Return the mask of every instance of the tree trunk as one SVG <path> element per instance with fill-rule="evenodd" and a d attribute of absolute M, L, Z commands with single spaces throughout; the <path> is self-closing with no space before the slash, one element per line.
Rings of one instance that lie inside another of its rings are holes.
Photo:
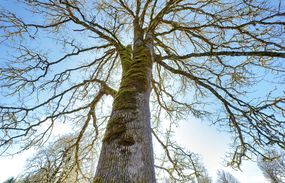
<path fill-rule="evenodd" d="M 95 178 L 95 183 L 152 183 L 156 182 L 155 177 L 153 153 L 151 130 L 149 101 L 151 86 L 151 72 L 153 57 L 153 51 L 149 43 L 145 42 L 140 35 L 135 37 L 133 48 L 132 50 L 131 46 L 123 47 L 119 50 L 123 72 L 119 90 L 117 93 L 113 103 L 113 107 L 111 116 L 108 122 L 97 167 Z"/>

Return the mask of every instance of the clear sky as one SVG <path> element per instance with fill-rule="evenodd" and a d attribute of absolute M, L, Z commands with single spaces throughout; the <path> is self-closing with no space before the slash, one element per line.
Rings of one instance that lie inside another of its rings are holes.
<path fill-rule="evenodd" d="M 188 120 L 181 121 L 180 126 L 176 131 L 176 138 L 179 143 L 188 148 L 193 152 L 201 154 L 202 160 L 210 175 L 214 181 L 216 177 L 216 173 L 218 169 L 224 169 L 228 171 L 234 175 L 241 183 L 267 183 L 267 182 L 261 172 L 256 165 L 256 163 L 247 161 L 243 163 L 242 167 L 242 172 L 233 170 L 229 168 L 224 168 L 223 163 L 226 153 L 230 149 L 229 144 L 231 140 L 229 135 L 225 133 L 220 132 L 213 126 L 208 126 L 210 123 L 191 118 L 186 119 Z M 21 154 L 17 155 L 13 157 L 0 157 L 0 182 L 2 182 L 8 178 L 13 176 L 17 176 L 22 171 L 24 167 L 25 161 L 28 157 L 31 157 L 34 150 L 28 150 Z M 59 129 L 63 130 L 66 126 L 61 126 Z M 9 1 L 3 0 L 7 3 Z"/>

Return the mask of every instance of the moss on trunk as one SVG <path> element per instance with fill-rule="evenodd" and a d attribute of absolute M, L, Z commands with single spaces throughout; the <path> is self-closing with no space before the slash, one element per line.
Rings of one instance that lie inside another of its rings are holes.
<path fill-rule="evenodd" d="M 122 78 L 119 90 L 116 95 L 113 105 L 114 110 L 131 109 L 136 109 L 135 103 L 136 105 L 136 98 L 134 97 L 136 93 L 141 93 L 145 92 L 150 89 L 150 84 L 147 76 L 151 69 L 151 63 L 150 52 L 145 45 L 141 45 L 134 48 L 132 56 L 129 47 L 120 50 L 122 53 L 120 53 L 122 61 Z M 130 60 L 131 57 L 131 62 Z"/>
<path fill-rule="evenodd" d="M 152 64 L 151 53 L 149 49 L 146 45 L 142 44 L 140 45 L 134 45 L 133 50 L 130 46 L 126 47 L 122 47 L 118 50 L 120 55 L 122 67 L 122 74 L 120 87 L 114 99 L 112 113 L 107 125 L 97 169 L 95 183 L 108 182 L 124 182 L 136 183 L 140 182 L 145 183 L 154 183 L 155 181 L 153 155 L 151 135 L 149 102 L 151 71 Z"/>

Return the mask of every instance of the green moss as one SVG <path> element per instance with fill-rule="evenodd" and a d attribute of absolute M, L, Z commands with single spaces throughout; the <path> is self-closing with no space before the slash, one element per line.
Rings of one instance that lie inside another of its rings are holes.
<path fill-rule="evenodd" d="M 132 58 L 132 50 L 131 46 L 123 47 L 119 49 L 122 67 L 122 77 L 119 90 L 116 94 L 113 104 L 113 111 L 122 110 L 135 110 L 137 107 L 137 94 L 145 92 L 149 89 L 150 85 L 148 75 L 150 71 L 151 67 L 151 62 L 150 53 L 148 49 L 142 45 L 134 48 Z M 126 121 L 122 118 L 117 117 L 110 119 L 108 124 L 104 140 L 105 142 L 109 142 L 114 139 L 123 137 L 122 135 L 126 130 Z M 124 137 L 119 142 L 119 144 L 124 145 L 132 145 L 135 143 L 133 138 L 129 137 Z"/>
<path fill-rule="evenodd" d="M 120 55 L 122 68 L 123 72 L 123 73 L 127 72 L 127 71 L 129 68 L 131 64 L 132 60 L 132 49 L 131 45 L 126 46 L 128 47 L 123 47 L 123 46 L 118 50 Z"/>
<path fill-rule="evenodd" d="M 116 96 L 113 103 L 113 107 L 115 110 L 128 109 L 135 109 L 136 106 L 135 105 L 136 98 L 135 97 L 135 88 L 127 87 L 121 87 Z"/>
<path fill-rule="evenodd" d="M 122 79 L 120 84 L 120 88 L 116 96 L 113 104 L 114 110 L 131 109 L 136 109 L 136 97 L 135 97 L 138 92 L 144 92 L 148 90 L 150 86 L 147 76 L 149 71 L 151 67 L 151 63 L 150 54 L 147 48 L 141 46 L 139 47 L 135 47 L 133 53 L 133 58 L 131 58 L 131 54 L 130 52 L 131 48 L 122 49 L 120 55 L 121 55 L 123 72 Z"/>
<path fill-rule="evenodd" d="M 135 140 L 134 140 L 133 136 L 126 134 L 125 135 L 124 134 L 118 142 L 119 145 L 127 146 L 131 146 L 135 144 Z"/>
<path fill-rule="evenodd" d="M 93 182 L 94 183 L 104 183 L 102 178 L 98 177 L 96 177 Z"/>
<path fill-rule="evenodd" d="M 118 138 L 121 135 L 126 132 L 126 124 L 124 123 L 124 119 L 121 117 L 113 117 L 115 118 L 111 118 L 108 123 L 104 139 L 103 140 L 103 141 L 108 143 L 113 140 Z"/>

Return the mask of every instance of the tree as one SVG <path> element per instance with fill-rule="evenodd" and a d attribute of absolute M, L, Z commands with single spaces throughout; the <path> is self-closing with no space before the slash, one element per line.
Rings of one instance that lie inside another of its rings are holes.
<path fill-rule="evenodd" d="M 57 183 L 82 182 L 92 182 L 93 177 L 94 173 L 94 167 L 95 163 L 94 161 L 96 153 L 95 149 L 81 149 L 80 154 L 75 154 L 77 153 L 75 143 L 76 145 L 76 136 L 72 135 L 66 135 L 61 137 L 47 147 L 43 147 L 34 155 L 26 163 L 26 168 L 21 176 L 22 182 L 27 183 L 33 183 L 37 182 L 50 183 L 56 182 Z M 80 148 L 85 145 L 80 144 Z M 83 142 L 87 142 L 84 139 Z"/>
<path fill-rule="evenodd" d="M 285 181 L 285 157 L 283 152 L 281 153 L 275 150 L 272 150 L 268 152 L 270 159 L 261 159 L 258 163 L 259 168 L 261 169 L 265 177 L 273 183 L 281 183 Z"/>
<path fill-rule="evenodd" d="M 84 147 L 97 148 L 94 144 L 102 139 L 102 146 L 95 175 L 94 182 L 156 182 L 155 177 L 152 137 L 162 146 L 164 154 L 160 162 L 164 166 L 155 166 L 160 170 L 164 170 L 173 177 L 190 177 L 200 175 L 194 163 L 184 164 L 184 156 L 189 163 L 192 156 L 172 140 L 172 127 L 189 114 L 201 118 L 205 117 L 229 131 L 233 137 L 232 154 L 230 154 L 229 165 L 239 167 L 243 159 L 249 159 L 258 155 L 266 157 L 263 148 L 270 145 L 284 148 L 284 91 L 280 87 L 274 90 L 274 86 L 283 83 L 284 69 L 284 5 L 281 0 L 266 1 L 262 0 L 197 0 L 193 1 L 185 0 L 99 0 L 12 0 L 3 5 L 0 16 L 1 43 L 5 48 L 2 54 L 6 61 L 1 67 L 0 74 L 1 90 L 3 95 L 11 100 L 3 100 L 0 105 L 1 131 L 0 145 L 3 152 L 20 151 L 44 143 L 55 126 L 60 123 L 68 123 L 77 134 L 74 143 L 76 154 L 80 154 L 82 138 L 88 136 L 90 143 Z M 257 86 L 267 81 L 272 85 L 272 92 Z M 112 111 L 104 108 L 104 102 L 113 97 Z M 258 97 L 252 96 L 253 85 L 260 92 Z M 14 12 L 9 5 L 18 6 Z"/>
<path fill-rule="evenodd" d="M 212 183 L 212 181 L 211 177 L 208 176 L 208 174 L 204 175 L 202 175 L 197 178 L 197 183 Z"/>
<path fill-rule="evenodd" d="M 14 177 L 12 177 L 3 182 L 4 183 L 15 183 L 16 181 Z"/>
<path fill-rule="evenodd" d="M 209 175 L 207 169 L 203 166 L 201 162 L 200 163 L 200 167 L 201 171 L 200 171 L 199 175 L 196 176 L 196 179 L 193 180 L 192 183 L 211 183 L 213 182 L 211 177 Z"/>
<path fill-rule="evenodd" d="M 228 172 L 226 172 L 223 170 L 219 170 L 217 174 L 218 175 L 218 179 L 217 182 L 220 183 L 239 183 L 239 182 L 233 175 Z"/>

